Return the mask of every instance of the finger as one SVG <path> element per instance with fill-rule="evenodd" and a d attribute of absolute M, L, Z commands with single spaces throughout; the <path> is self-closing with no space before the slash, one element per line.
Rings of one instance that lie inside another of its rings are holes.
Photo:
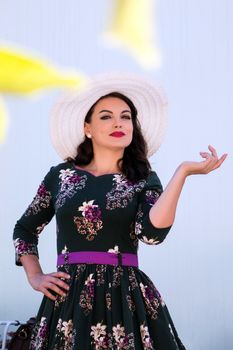
<path fill-rule="evenodd" d="M 209 149 L 216 158 L 218 158 L 217 153 L 215 149 L 215 148 L 210 145 L 208 147 Z"/>
<path fill-rule="evenodd" d="M 48 287 L 51 291 L 52 290 L 58 294 L 62 296 L 65 296 L 66 294 L 66 292 L 65 292 L 56 286 L 55 284 L 51 283 L 47 283 L 45 286 L 46 290 Z"/>
<path fill-rule="evenodd" d="M 211 154 L 207 152 L 200 152 L 200 154 L 207 155 L 207 156 L 211 156 Z"/>
<path fill-rule="evenodd" d="M 60 271 L 58 272 L 54 272 L 50 274 L 49 275 L 62 278 L 69 279 L 72 277 L 68 274 L 64 272 Z"/>
<path fill-rule="evenodd" d="M 62 280 L 58 278 L 59 279 L 56 279 L 55 283 L 60 286 L 60 287 L 64 289 L 69 290 L 70 286 L 69 288 L 69 285 Z"/>
<path fill-rule="evenodd" d="M 227 154 L 224 154 L 219 160 L 213 169 L 215 169 L 219 167 L 220 167 L 220 166 L 226 158 L 227 156 Z"/>
<path fill-rule="evenodd" d="M 211 163 L 211 162 L 216 163 L 218 160 L 219 159 L 214 156 L 206 152 L 200 152 L 201 156 L 202 156 L 207 159 L 205 160 L 208 161 Z"/>
<path fill-rule="evenodd" d="M 211 155 L 209 153 L 205 152 L 200 152 L 201 156 L 207 159 L 204 161 L 208 161 L 212 159 Z"/>
<path fill-rule="evenodd" d="M 68 290 L 69 289 L 69 285 L 60 279 L 55 277 L 49 276 L 46 280 L 47 283 L 52 283 L 61 287 L 64 289 Z"/>
<path fill-rule="evenodd" d="M 54 301 L 56 300 L 56 296 L 55 296 L 48 291 L 47 289 L 43 288 L 42 287 L 41 292 L 50 299 Z"/>

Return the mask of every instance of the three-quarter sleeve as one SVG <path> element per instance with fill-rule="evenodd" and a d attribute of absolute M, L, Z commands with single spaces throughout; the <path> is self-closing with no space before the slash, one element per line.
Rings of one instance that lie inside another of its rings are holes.
<path fill-rule="evenodd" d="M 41 182 L 33 199 L 21 217 L 17 221 L 14 228 L 13 235 L 13 242 L 15 249 L 15 264 L 18 266 L 22 266 L 20 259 L 21 256 L 30 254 L 35 255 L 39 258 L 38 249 L 38 243 L 39 235 L 47 224 L 50 222 L 55 212 L 53 203 L 52 198 L 51 188 L 52 180 L 52 169 L 55 167 L 51 167 L 49 171 Z"/>
<path fill-rule="evenodd" d="M 147 179 L 146 185 L 140 193 L 138 207 L 136 215 L 135 224 L 135 234 L 139 240 L 145 243 L 150 245 L 154 245 L 162 243 L 171 229 L 172 225 L 167 227 L 158 228 L 153 225 L 151 221 L 149 216 L 149 212 L 151 208 L 156 202 L 163 191 L 163 187 L 158 176 L 154 170 L 149 175 Z"/>

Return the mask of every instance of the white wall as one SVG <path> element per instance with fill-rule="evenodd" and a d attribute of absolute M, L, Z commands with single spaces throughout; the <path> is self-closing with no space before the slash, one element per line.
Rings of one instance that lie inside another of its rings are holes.
<path fill-rule="evenodd" d="M 163 59 L 161 70 L 144 73 L 161 82 L 169 98 L 169 128 L 164 143 L 151 161 L 165 187 L 179 164 L 185 160 L 200 161 L 199 151 L 207 151 L 208 144 L 213 145 L 220 156 L 227 151 L 228 157 L 220 169 L 206 175 L 194 175 L 187 178 L 178 205 L 175 223 L 165 242 L 159 246 L 150 246 L 140 243 L 140 268 L 153 280 L 166 302 L 181 339 L 189 350 L 230 350 L 233 346 L 233 306 L 232 255 L 233 245 L 232 212 L 233 193 L 232 110 L 233 55 L 232 46 L 232 17 L 233 3 L 229 0 L 178 0 L 159 0 L 158 4 L 159 38 Z M 27 282 L 23 268 L 14 266 L 14 251 L 12 243 L 12 235 L 14 224 L 34 196 L 38 185 L 50 166 L 61 161 L 51 145 L 48 130 L 48 113 L 59 92 L 55 90 L 33 100 L 9 97 L 5 99 L 10 115 L 11 123 L 6 143 L 0 146 L 1 168 L 0 192 L 1 196 L 1 234 L 0 257 L 1 286 L 0 297 L 0 319 L 17 319 L 26 320 L 37 312 L 43 294 L 33 291 Z M 23 0 L 19 2 L 8 0 L 0 3 L 0 31 L 2 39 L 25 47 L 41 54 L 62 66 L 75 67 L 89 75 L 102 71 L 125 70 L 143 73 L 143 69 L 126 52 L 106 50 L 99 45 L 97 40 L 103 28 L 110 0 L 95 1 L 90 0 L 62 2 L 41 0 L 40 2 Z M 41 264 L 45 272 L 54 271 L 56 262 L 55 219 L 43 231 L 39 245 Z"/>

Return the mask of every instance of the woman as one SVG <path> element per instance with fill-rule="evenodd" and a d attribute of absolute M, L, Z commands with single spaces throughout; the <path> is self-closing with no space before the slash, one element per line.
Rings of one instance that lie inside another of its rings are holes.
<path fill-rule="evenodd" d="M 30 284 L 36 290 L 42 292 L 44 296 L 37 317 L 37 322 L 31 340 L 31 349 L 119 349 L 138 350 L 147 349 L 166 350 L 185 349 L 178 335 L 163 299 L 149 277 L 139 269 L 137 255 L 139 240 L 150 245 L 160 244 L 165 239 L 173 224 L 178 199 L 187 176 L 194 174 L 206 174 L 220 166 L 228 154 L 224 154 L 219 160 L 215 148 L 208 146 L 211 153 L 201 152 L 204 161 L 196 162 L 186 161 L 179 165 L 164 191 L 156 172 L 152 170 L 147 157 L 155 153 L 161 143 L 166 128 L 166 101 L 160 89 L 141 78 L 130 75 L 118 75 L 110 74 L 97 77 L 80 91 L 67 94 L 56 104 L 51 116 L 51 134 L 53 143 L 63 161 L 49 170 L 39 187 L 35 197 L 15 226 L 13 237 L 16 251 L 16 264 L 24 267 Z M 39 263 L 37 246 L 39 235 L 55 214 L 57 225 L 57 272 L 44 274 Z"/>

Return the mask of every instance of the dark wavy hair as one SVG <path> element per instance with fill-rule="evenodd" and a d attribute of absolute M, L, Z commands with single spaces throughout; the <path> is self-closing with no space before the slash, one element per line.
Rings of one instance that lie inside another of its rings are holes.
<path fill-rule="evenodd" d="M 133 103 L 129 98 L 122 94 L 118 92 L 113 92 L 99 98 L 91 107 L 88 112 L 85 118 L 85 122 L 90 123 L 94 109 L 97 103 L 101 100 L 105 98 L 112 97 L 118 98 L 124 101 L 129 107 L 131 111 L 133 127 L 133 135 L 131 143 L 126 148 L 125 146 L 123 157 L 118 160 L 117 164 L 121 171 L 126 177 L 129 180 L 133 182 L 141 179 L 145 179 L 149 174 L 152 169 L 150 164 L 147 158 L 148 149 L 147 144 L 143 136 L 141 129 L 140 123 L 137 117 L 137 112 L 136 108 Z M 78 166 L 87 165 L 90 163 L 93 157 L 93 147 L 91 139 L 86 136 L 85 137 L 84 141 L 78 145 L 77 150 L 77 155 L 74 159 L 70 157 L 66 158 L 67 162 L 72 162 Z"/>

